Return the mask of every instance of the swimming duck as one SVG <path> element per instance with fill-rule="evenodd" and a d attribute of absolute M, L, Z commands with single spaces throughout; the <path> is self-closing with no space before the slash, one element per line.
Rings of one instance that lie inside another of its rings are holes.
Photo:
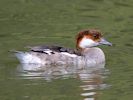
<path fill-rule="evenodd" d="M 67 64 L 80 65 L 82 64 L 92 66 L 97 64 L 104 63 L 105 61 L 105 57 L 104 52 L 99 48 L 95 46 L 104 45 L 106 45 L 111 46 L 112 44 L 103 38 L 103 37 L 100 31 L 92 29 L 88 30 L 80 31 L 76 37 L 76 49 L 72 49 L 59 46 L 54 45 L 52 46 L 44 45 L 38 46 L 30 47 L 29 46 L 30 50 L 26 52 L 16 51 L 15 54 L 16 56 L 19 60 L 21 64 L 39 64 L 44 66 L 49 65 L 53 65 L 51 64 L 58 65 Z"/>

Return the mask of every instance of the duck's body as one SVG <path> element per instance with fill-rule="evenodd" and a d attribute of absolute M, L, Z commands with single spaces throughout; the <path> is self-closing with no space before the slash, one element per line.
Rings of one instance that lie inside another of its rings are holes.
<path fill-rule="evenodd" d="M 75 65 L 83 64 L 88 65 L 93 65 L 105 62 L 105 57 L 103 51 L 99 48 L 95 47 L 93 48 L 89 48 L 80 54 L 76 52 L 71 50 L 71 54 L 70 52 L 61 51 L 57 51 L 46 49 L 45 49 L 42 51 L 36 51 L 32 50 L 28 52 L 17 52 L 16 55 L 18 59 L 19 59 L 21 63 L 38 64 L 44 65 L 48 65 L 52 64 L 57 65 L 65 64 L 72 65 L 70 64 Z"/>
<path fill-rule="evenodd" d="M 86 31 L 80 32 L 77 37 L 77 48 L 76 50 L 72 49 L 70 49 L 58 46 L 39 46 L 31 47 L 29 52 L 17 52 L 16 55 L 18 59 L 19 59 L 21 63 L 30 64 L 40 64 L 44 66 L 47 65 L 53 65 L 51 64 L 57 65 L 66 64 L 71 65 L 79 65 L 83 64 L 88 66 L 93 66 L 97 64 L 104 63 L 105 61 L 105 56 L 103 52 L 99 47 L 93 47 L 99 45 L 103 44 L 110 45 L 112 44 L 104 40 L 99 32 L 95 30 L 88 30 Z"/>

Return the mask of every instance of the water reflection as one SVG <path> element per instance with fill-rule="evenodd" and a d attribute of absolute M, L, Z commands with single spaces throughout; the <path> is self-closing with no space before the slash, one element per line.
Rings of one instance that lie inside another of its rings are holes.
<path fill-rule="evenodd" d="M 108 73 L 110 72 L 106 69 L 101 68 L 103 69 L 93 69 L 92 67 L 92 69 L 84 73 L 80 73 L 79 75 L 80 79 L 83 83 L 80 87 L 83 89 L 83 93 L 81 93 L 81 97 L 82 95 L 85 99 L 83 100 L 96 100 L 100 94 L 100 91 L 97 90 L 100 90 L 104 89 L 110 86 L 108 85 L 103 82 L 104 78 L 106 78 Z"/>
<path fill-rule="evenodd" d="M 84 99 L 85 100 L 96 100 L 100 94 L 100 91 L 98 91 L 106 88 L 110 86 L 106 84 L 105 84 L 103 80 L 106 78 L 109 73 L 109 71 L 108 70 L 104 68 L 104 64 L 97 65 L 96 67 L 92 66 L 94 67 L 79 66 L 81 67 L 73 66 L 69 66 L 65 65 L 61 66 L 43 66 L 31 64 L 22 64 L 24 65 L 20 65 L 17 67 L 18 73 L 19 78 L 27 79 L 31 79 L 42 78 L 49 82 L 50 81 L 61 78 L 61 79 L 76 78 L 81 80 L 82 82 L 83 83 L 79 86 L 82 90 L 82 93 L 80 94 Z M 42 70 L 36 69 L 38 71 L 32 70 L 30 70 L 31 66 L 33 68 L 42 68 L 40 69 Z"/>

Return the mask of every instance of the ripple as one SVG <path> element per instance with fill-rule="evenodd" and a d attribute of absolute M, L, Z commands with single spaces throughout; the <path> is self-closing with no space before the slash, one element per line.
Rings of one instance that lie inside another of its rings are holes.
<path fill-rule="evenodd" d="M 114 2 L 114 5 L 126 7 L 133 7 L 131 5 L 124 3 L 118 2 Z"/>
<path fill-rule="evenodd" d="M 92 96 L 96 94 L 96 92 L 91 92 L 87 93 L 82 93 L 81 96 Z"/>
<path fill-rule="evenodd" d="M 69 66 L 65 65 L 59 66 L 47 66 L 41 70 L 35 71 L 28 69 L 27 71 L 27 66 L 33 68 L 33 65 L 19 65 L 17 69 L 18 71 L 18 75 L 17 73 L 18 78 L 23 79 L 43 79 L 47 81 L 48 82 L 52 82 L 52 80 L 60 79 L 64 79 L 75 78 L 81 81 L 81 85 L 79 86 L 78 87 L 82 89 L 81 93 L 80 94 L 84 99 L 85 100 L 95 100 L 95 99 L 99 94 L 98 92 L 102 90 L 106 89 L 110 87 L 110 85 L 106 84 L 104 81 L 105 77 L 106 79 L 109 73 L 109 70 L 102 67 L 90 67 L 84 66 L 79 69 L 77 66 Z M 38 65 L 34 66 L 35 67 L 39 67 Z M 102 64 L 101 66 L 103 66 Z"/>

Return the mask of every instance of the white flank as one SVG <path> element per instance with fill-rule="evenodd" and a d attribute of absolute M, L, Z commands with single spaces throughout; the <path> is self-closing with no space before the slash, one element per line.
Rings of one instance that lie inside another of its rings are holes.
<path fill-rule="evenodd" d="M 15 54 L 20 61 L 21 63 L 34 64 L 42 64 L 42 63 L 41 59 L 29 53 L 25 52 L 26 53 L 23 52 L 19 52 Z"/>
<path fill-rule="evenodd" d="M 68 53 L 66 52 L 62 52 L 60 53 L 70 57 L 77 57 L 77 55 Z"/>

